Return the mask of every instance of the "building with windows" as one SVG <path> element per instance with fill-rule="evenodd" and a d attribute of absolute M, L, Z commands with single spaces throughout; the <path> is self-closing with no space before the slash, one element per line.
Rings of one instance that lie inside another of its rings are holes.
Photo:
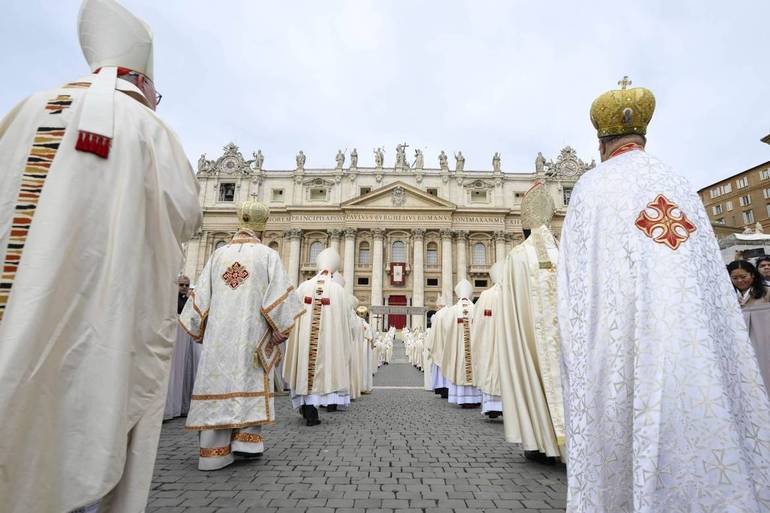
<path fill-rule="evenodd" d="M 736 228 L 753 228 L 759 222 L 765 228 L 770 227 L 770 160 L 742 172 L 703 188 L 698 192 L 706 208 L 708 216 L 717 229 L 721 226 Z"/>
<path fill-rule="evenodd" d="M 357 151 L 348 156 L 338 151 L 335 168 L 305 169 L 305 153 L 298 153 L 295 170 L 264 170 L 261 150 L 248 161 L 235 144 L 225 145 L 223 154 L 214 160 L 199 159 L 197 176 L 200 183 L 200 200 L 204 213 L 202 230 L 186 245 L 185 273 L 195 280 L 211 253 L 229 240 L 236 229 L 236 205 L 250 196 L 269 205 L 271 215 L 262 242 L 279 252 L 292 282 L 296 284 L 315 274 L 315 258 L 327 245 L 339 249 L 346 286 L 363 304 L 428 307 L 428 316 L 439 294 L 452 299 L 455 284 L 465 277 L 473 283 L 476 296 L 491 285 L 488 273 L 491 264 L 504 258 L 513 245 L 524 239 L 519 216 L 521 198 L 537 179 L 546 183 L 558 208 L 552 227 L 558 235 L 572 188 L 580 176 L 594 165 L 581 161 L 572 148 L 566 146 L 554 160 L 547 160 L 539 154 L 532 172 L 514 173 L 502 172 L 499 154 L 492 159 L 493 171 L 464 170 L 464 157 L 458 153 L 454 169 L 450 169 L 443 151 L 439 158 L 440 169 L 425 168 L 420 150 L 413 165 L 406 163 L 405 144 L 397 148 L 395 166 L 385 168 L 382 150 L 375 151 L 374 166 L 359 166 Z M 414 327 L 425 325 L 425 316 L 389 316 L 386 323 L 400 327 L 407 323 Z"/>

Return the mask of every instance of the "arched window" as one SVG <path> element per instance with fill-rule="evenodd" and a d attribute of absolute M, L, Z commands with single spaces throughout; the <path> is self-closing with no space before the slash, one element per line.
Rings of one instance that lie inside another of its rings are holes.
<path fill-rule="evenodd" d="M 279 251 L 279 245 L 277 241 L 271 241 L 269 245 L 270 248 L 276 251 Z"/>
<path fill-rule="evenodd" d="M 309 262 L 312 264 L 316 264 L 317 259 L 318 255 L 324 248 L 322 242 L 317 241 L 310 244 L 309 255 Z"/>
<path fill-rule="evenodd" d="M 486 254 L 486 246 L 482 243 L 478 242 L 473 245 L 472 252 L 472 265 L 486 265 L 487 261 Z"/>
<path fill-rule="evenodd" d="M 369 243 L 365 241 L 360 243 L 359 247 L 358 260 L 358 264 L 361 266 L 366 266 L 370 265 L 370 250 Z"/>
<path fill-rule="evenodd" d="M 227 242 L 223 240 L 220 240 L 216 241 L 214 249 L 218 249 L 223 246 L 226 245 Z"/>
<path fill-rule="evenodd" d="M 426 247 L 426 266 L 438 266 L 438 246 L 436 242 L 429 242 Z"/>
<path fill-rule="evenodd" d="M 406 262 L 406 244 L 402 241 L 394 241 L 391 246 L 391 262 Z"/>

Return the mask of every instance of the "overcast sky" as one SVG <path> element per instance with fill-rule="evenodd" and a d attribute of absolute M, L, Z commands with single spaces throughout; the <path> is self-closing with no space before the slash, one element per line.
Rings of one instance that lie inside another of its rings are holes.
<path fill-rule="evenodd" d="M 427 166 L 436 167 L 438 151 L 464 151 L 467 169 L 491 169 L 492 153 L 501 151 L 504 172 L 531 172 L 538 151 L 553 159 L 564 145 L 572 145 L 586 162 L 598 157 L 595 133 L 587 116 L 592 100 L 625 75 L 656 93 L 657 110 L 649 129 L 648 150 L 676 166 L 697 188 L 770 159 L 770 147 L 758 140 L 770 132 L 770 67 L 768 63 L 769 0 L 612 2 L 349 0 L 274 1 L 126 0 L 122 3 L 150 24 L 155 34 L 155 83 L 164 97 L 158 112 L 177 131 L 193 164 L 204 151 L 214 159 L 228 141 L 237 143 L 246 157 L 261 147 L 267 169 L 290 169 L 299 148 L 307 154 L 307 167 L 333 167 L 336 150 L 358 148 L 360 165 L 373 165 L 372 148 L 386 147 L 386 166 L 393 163 L 396 143 L 403 142 L 424 150 Z M 64 83 L 88 72 L 75 34 L 78 0 L 4 0 L 0 25 L 0 64 L 4 78 L 0 93 L 0 109 L 3 113 L 31 92 Z"/>

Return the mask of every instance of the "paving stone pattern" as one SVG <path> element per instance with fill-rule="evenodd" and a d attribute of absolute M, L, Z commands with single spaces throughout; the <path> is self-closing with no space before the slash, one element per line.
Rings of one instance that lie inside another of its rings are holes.
<path fill-rule="evenodd" d="M 547 466 L 526 460 L 520 450 L 504 441 L 502 420 L 488 420 L 476 410 L 462 410 L 426 390 L 381 388 L 353 403 L 348 412 L 321 413 L 322 425 L 310 429 L 292 409 L 288 396 L 276 397 L 278 422 L 264 429 L 266 452 L 259 460 L 242 461 L 217 472 L 197 471 L 197 434 L 183 431 L 184 418 L 164 423 L 147 512 L 152 513 L 243 513 L 247 512 L 294 513 L 400 513 L 467 512 L 471 511 L 549 513 L 565 511 L 566 476 L 562 466 Z M 403 360 L 399 346 L 393 362 L 379 371 L 374 386 L 419 386 L 423 376 Z"/>

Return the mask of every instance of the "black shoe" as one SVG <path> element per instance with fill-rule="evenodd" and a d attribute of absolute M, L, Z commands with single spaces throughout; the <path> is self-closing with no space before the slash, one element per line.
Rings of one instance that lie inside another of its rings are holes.
<path fill-rule="evenodd" d="M 439 388 L 433 390 L 434 394 L 439 395 L 440 395 L 441 392 Z"/>
<path fill-rule="evenodd" d="M 255 459 L 260 457 L 264 454 L 262 453 L 254 453 L 239 451 L 233 451 L 233 454 L 236 458 L 248 460 L 249 459 Z"/>
<path fill-rule="evenodd" d="M 331 404 L 326 407 L 327 408 L 327 412 L 334 412 L 338 411 L 338 405 L 336 404 Z"/>
<path fill-rule="evenodd" d="M 306 425 L 310 427 L 315 426 L 321 424 L 321 422 L 320 420 L 316 418 L 317 419 L 307 419 L 306 421 Z"/>
<path fill-rule="evenodd" d="M 501 416 L 502 414 L 502 412 L 498 411 L 487 411 L 485 414 L 491 419 L 495 419 Z"/>

